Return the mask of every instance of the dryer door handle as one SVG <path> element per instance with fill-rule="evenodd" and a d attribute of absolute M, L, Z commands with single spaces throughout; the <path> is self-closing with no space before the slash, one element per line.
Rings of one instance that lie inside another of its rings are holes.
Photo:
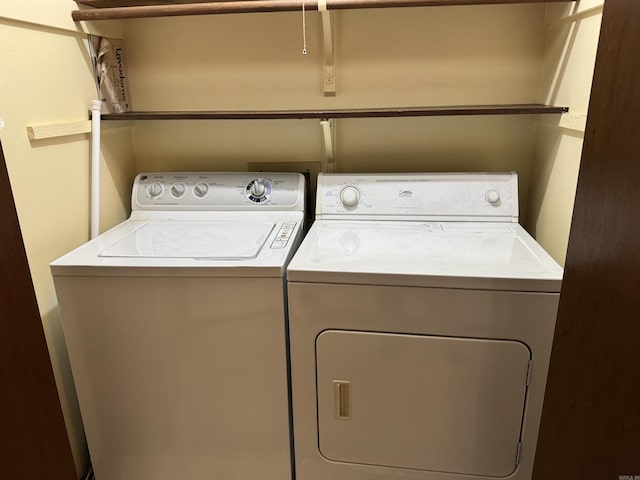
<path fill-rule="evenodd" d="M 351 419 L 351 382 L 342 380 L 333 380 L 334 390 L 334 410 L 336 418 L 341 419 Z"/>

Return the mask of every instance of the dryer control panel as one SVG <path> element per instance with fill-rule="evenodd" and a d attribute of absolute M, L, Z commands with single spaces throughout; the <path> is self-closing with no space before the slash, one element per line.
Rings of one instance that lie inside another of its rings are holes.
<path fill-rule="evenodd" d="M 143 173 L 136 176 L 132 193 L 132 210 L 188 210 L 192 211 L 203 210 L 207 211 L 222 210 L 293 210 L 300 211 L 304 210 L 305 186 L 304 176 L 298 173 L 214 172 L 178 172 L 176 173 Z"/>
<path fill-rule="evenodd" d="M 405 220 L 518 222 L 518 186 L 516 172 L 505 173 L 423 173 L 401 174 L 319 174 L 316 207 L 316 217 L 326 219 L 333 218 Z"/>

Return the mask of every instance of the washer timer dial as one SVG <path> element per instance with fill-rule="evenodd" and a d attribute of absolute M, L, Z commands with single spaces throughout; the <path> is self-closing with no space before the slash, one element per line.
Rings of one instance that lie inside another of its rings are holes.
<path fill-rule="evenodd" d="M 256 203 L 260 203 L 264 202 L 269 199 L 272 193 L 272 186 L 270 182 L 266 179 L 262 178 L 256 178 L 248 183 L 245 189 L 245 193 L 248 199 Z"/>

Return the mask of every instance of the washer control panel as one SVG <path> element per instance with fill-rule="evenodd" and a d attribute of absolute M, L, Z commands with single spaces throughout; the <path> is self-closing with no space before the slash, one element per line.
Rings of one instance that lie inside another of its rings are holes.
<path fill-rule="evenodd" d="M 508 173 L 432 173 L 398 174 L 319 174 L 318 179 L 316 210 L 316 218 L 341 218 L 345 216 L 388 219 L 410 219 L 464 221 L 518 221 L 518 193 L 517 176 L 514 171 Z"/>
<path fill-rule="evenodd" d="M 255 209 L 268 210 L 304 210 L 305 188 L 304 176 L 298 173 L 214 172 L 187 172 L 185 173 L 143 173 L 136 176 L 132 194 L 132 210 L 251 210 Z"/>

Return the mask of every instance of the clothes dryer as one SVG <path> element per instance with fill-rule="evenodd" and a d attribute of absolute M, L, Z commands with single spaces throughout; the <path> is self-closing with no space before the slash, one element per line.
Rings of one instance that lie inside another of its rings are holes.
<path fill-rule="evenodd" d="M 298 480 L 371 480 L 385 478 L 424 480 L 527 479 L 531 477 L 563 270 L 518 223 L 517 174 L 422 174 L 400 175 L 342 174 L 319 175 L 316 220 L 288 267 L 290 330 L 296 472 Z"/>
<path fill-rule="evenodd" d="M 199 173 L 147 173 L 136 176 L 132 193 L 131 218 L 51 264 L 75 384 L 95 475 L 98 480 L 166 480 L 206 478 L 283 480 L 291 477 L 291 451 L 285 304 L 285 267 L 301 237 L 305 192 L 302 174 Z"/>

